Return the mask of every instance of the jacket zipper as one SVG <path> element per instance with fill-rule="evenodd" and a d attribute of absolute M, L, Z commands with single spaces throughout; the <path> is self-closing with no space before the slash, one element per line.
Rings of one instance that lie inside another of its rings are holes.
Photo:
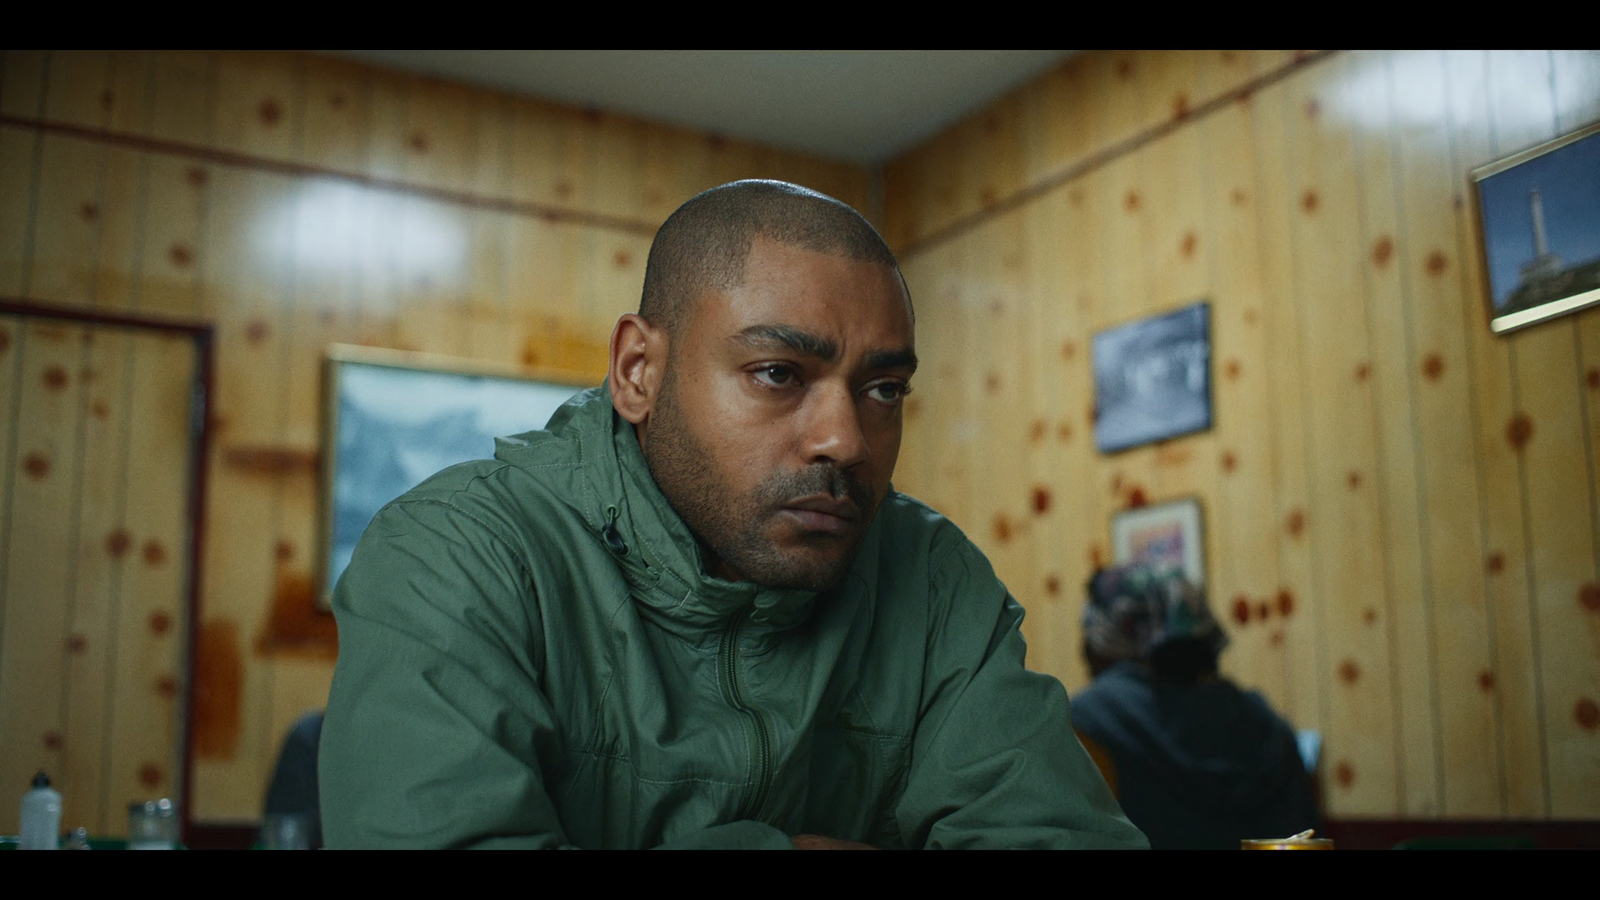
<path fill-rule="evenodd" d="M 721 643 L 722 683 L 726 698 L 732 706 L 748 717 L 755 733 L 756 754 L 755 791 L 740 811 L 738 820 L 756 818 L 764 805 L 771 781 L 771 754 L 770 741 L 764 719 L 760 712 L 746 704 L 739 688 L 737 669 L 738 637 L 749 615 L 747 609 L 733 617 L 723 634 Z"/>
<path fill-rule="evenodd" d="M 765 803 L 771 780 L 771 744 L 764 718 L 758 711 L 746 704 L 739 689 L 737 671 L 738 637 L 751 612 L 748 608 L 731 618 L 721 638 L 720 655 L 721 685 L 727 702 L 747 717 L 755 735 L 756 753 L 755 791 L 741 809 L 738 818 L 742 820 L 756 817 Z M 660 569 L 651 565 L 641 552 L 635 552 L 627 545 L 616 526 L 620 513 L 615 505 L 608 505 L 605 511 L 605 522 L 601 530 L 602 540 L 621 565 L 642 572 L 651 582 L 659 582 L 661 575 Z M 638 563 L 634 563 L 631 557 L 637 557 Z"/>

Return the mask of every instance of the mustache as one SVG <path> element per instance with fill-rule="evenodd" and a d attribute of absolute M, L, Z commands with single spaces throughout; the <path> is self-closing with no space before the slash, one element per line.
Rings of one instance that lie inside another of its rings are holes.
<path fill-rule="evenodd" d="M 825 463 L 820 463 L 794 473 L 778 473 L 766 480 L 761 489 L 763 500 L 775 510 L 794 500 L 824 494 L 836 500 L 848 498 L 865 517 L 875 511 L 876 499 L 871 487 L 847 470 Z"/>

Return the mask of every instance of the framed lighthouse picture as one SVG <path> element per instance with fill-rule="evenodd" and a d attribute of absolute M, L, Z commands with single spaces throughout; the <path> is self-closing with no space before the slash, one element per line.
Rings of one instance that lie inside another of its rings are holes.
<path fill-rule="evenodd" d="M 1490 326 L 1495 333 L 1504 333 L 1600 303 L 1600 121 L 1572 133 L 1479 168 L 1471 172 L 1481 235 Z"/>

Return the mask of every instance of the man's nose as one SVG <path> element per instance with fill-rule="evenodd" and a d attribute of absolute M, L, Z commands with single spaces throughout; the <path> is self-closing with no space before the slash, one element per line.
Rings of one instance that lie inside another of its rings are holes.
<path fill-rule="evenodd" d="M 846 386 L 830 386 L 814 389 L 807 413 L 802 449 L 808 463 L 830 461 L 841 468 L 847 468 L 866 460 L 870 452 L 854 393 Z"/>

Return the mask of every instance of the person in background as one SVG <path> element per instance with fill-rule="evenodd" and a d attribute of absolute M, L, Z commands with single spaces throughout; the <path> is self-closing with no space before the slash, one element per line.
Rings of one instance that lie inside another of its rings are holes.
<path fill-rule="evenodd" d="M 1083 617 L 1084 653 L 1093 681 L 1072 702 L 1073 724 L 1115 788 L 1125 813 L 1148 837 L 1153 849 L 1238 849 L 1241 839 L 1287 837 L 1319 824 L 1312 783 L 1300 756 L 1294 732 L 1257 693 L 1243 690 L 1218 674 L 1218 656 L 1228 641 L 1199 590 L 1174 571 L 1130 566 L 1099 570 L 1091 579 Z"/>

